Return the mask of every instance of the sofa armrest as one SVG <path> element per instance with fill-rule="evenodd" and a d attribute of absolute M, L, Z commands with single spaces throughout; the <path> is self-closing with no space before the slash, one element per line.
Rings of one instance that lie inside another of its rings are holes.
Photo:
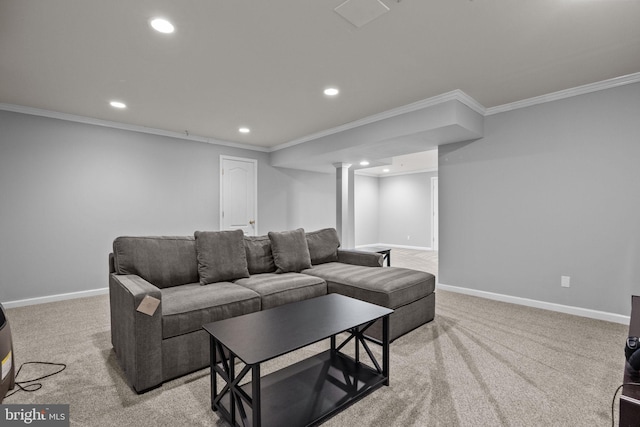
<path fill-rule="evenodd" d="M 372 267 L 382 267 L 384 258 L 382 254 L 375 253 L 350 249 L 338 249 L 338 262 L 355 265 L 365 266 Z"/>
<path fill-rule="evenodd" d="M 116 272 L 115 265 L 115 258 L 113 253 L 110 253 L 108 259 L 109 259 L 108 263 L 109 267 L 109 274 L 114 273 Z"/>
<path fill-rule="evenodd" d="M 148 295 L 161 300 L 161 294 L 160 289 L 136 275 L 124 275 L 110 274 L 109 283 L 112 344 L 126 376 L 134 390 L 139 393 L 162 383 L 162 303 L 152 316 L 141 313 L 136 310 L 143 298 Z"/>

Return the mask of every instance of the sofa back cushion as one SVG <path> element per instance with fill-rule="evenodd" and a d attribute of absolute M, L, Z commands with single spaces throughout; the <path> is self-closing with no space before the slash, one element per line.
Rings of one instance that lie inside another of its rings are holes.
<path fill-rule="evenodd" d="M 338 262 L 338 249 L 340 246 L 340 242 L 339 237 L 335 228 L 326 228 L 319 230 L 306 233 L 306 237 L 312 265 L 316 265 L 331 262 Z"/>
<path fill-rule="evenodd" d="M 271 273 L 276 271 L 271 245 L 271 242 L 268 236 L 244 236 L 244 243 L 247 261 L 248 270 L 250 275 L 265 273 Z"/>
<path fill-rule="evenodd" d="M 311 267 L 311 261 L 308 246 L 303 228 L 300 228 L 296 230 L 279 232 L 269 232 L 268 234 L 271 244 L 274 261 L 277 268 L 275 273 L 298 272 Z"/>
<path fill-rule="evenodd" d="M 113 243 L 114 263 L 114 269 L 117 274 L 130 274 L 137 275 L 159 288 L 164 288 L 191 283 L 198 282 L 198 270 L 195 241 L 192 236 L 176 237 L 129 237 L 123 236 L 115 239 Z"/>
<path fill-rule="evenodd" d="M 232 231 L 196 231 L 195 234 L 198 270 L 200 281 L 202 285 L 218 282 L 229 281 L 249 277 L 246 255 L 243 239 L 243 234 L 242 230 L 234 230 Z"/>

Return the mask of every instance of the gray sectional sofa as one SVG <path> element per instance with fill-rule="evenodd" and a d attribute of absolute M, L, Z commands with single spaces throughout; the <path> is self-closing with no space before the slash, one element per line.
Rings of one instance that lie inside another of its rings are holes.
<path fill-rule="evenodd" d="M 382 255 L 373 253 L 339 249 L 340 243 L 335 229 L 326 229 L 305 233 L 303 228 L 256 237 L 243 236 L 242 231 L 196 232 L 194 236 L 172 237 L 117 237 L 113 244 L 113 252 L 109 257 L 109 283 L 112 345 L 129 384 L 140 394 L 169 380 L 206 367 L 209 363 L 209 338 L 202 328 L 204 324 L 334 292 L 394 309 L 390 319 L 390 336 L 392 340 L 433 319 L 435 308 L 435 277 L 429 273 L 396 267 L 382 267 Z M 160 303 L 155 310 L 143 312 L 141 301 Z M 375 325 L 370 329 L 372 337 L 381 338 L 381 325 Z"/>

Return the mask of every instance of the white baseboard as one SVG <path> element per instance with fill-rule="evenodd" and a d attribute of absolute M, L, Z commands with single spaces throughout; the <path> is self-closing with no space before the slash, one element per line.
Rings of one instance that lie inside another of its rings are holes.
<path fill-rule="evenodd" d="M 6 308 L 12 308 L 32 305 L 52 302 L 65 300 L 100 295 L 108 294 L 108 288 L 102 288 L 91 290 L 74 292 L 41 297 L 32 298 L 13 301 L 10 301 L 2 304 Z"/>
<path fill-rule="evenodd" d="M 589 309 L 541 301 L 478 290 L 447 285 L 438 282 L 437 289 L 470 295 L 483 298 L 526 306 L 554 311 L 584 317 L 628 325 L 631 317 L 618 314 Z"/>
<path fill-rule="evenodd" d="M 438 283 L 437 289 L 469 295 L 493 300 L 526 306 L 554 311 L 574 315 L 628 325 L 630 321 L 630 316 L 571 306 L 564 305 L 508 295 L 495 293 L 473 289 L 454 286 Z M 97 289 L 68 293 L 11 301 L 3 303 L 4 308 L 12 308 L 40 304 L 71 299 L 94 296 L 108 294 L 108 288 Z"/>
<path fill-rule="evenodd" d="M 430 247 L 415 246 L 401 245 L 394 244 L 380 243 L 371 243 L 373 244 L 360 245 L 356 245 L 356 249 L 369 246 L 384 246 L 392 248 L 399 248 L 408 249 L 419 250 L 430 251 L 433 249 Z"/>

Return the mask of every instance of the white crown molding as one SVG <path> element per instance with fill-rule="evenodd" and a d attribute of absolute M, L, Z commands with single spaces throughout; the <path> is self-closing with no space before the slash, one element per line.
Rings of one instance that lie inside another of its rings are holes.
<path fill-rule="evenodd" d="M 405 114 L 453 100 L 459 101 L 480 114 L 484 115 L 485 108 L 472 98 L 460 90 L 454 90 L 449 92 L 436 96 L 399 107 L 366 117 L 349 123 L 312 134 L 281 144 L 271 147 L 271 152 L 287 148 L 327 136 L 342 132 L 368 124 Z"/>
<path fill-rule="evenodd" d="M 473 98 L 461 90 L 455 90 L 456 94 L 456 100 L 457 100 L 473 110 L 478 113 L 484 116 L 486 113 L 486 107 L 485 107 Z"/>
<path fill-rule="evenodd" d="M 66 113 L 11 104 L 0 103 L 0 110 L 8 111 L 63 120 L 163 136 L 261 152 L 273 152 L 364 125 L 429 107 L 452 100 L 458 101 L 480 114 L 486 116 L 514 110 L 553 101 L 621 86 L 640 82 L 640 72 L 631 74 L 580 86 L 493 107 L 486 108 L 469 95 L 458 89 L 439 95 L 376 114 L 336 127 L 312 134 L 281 144 L 271 147 L 265 147 L 219 140 L 196 135 L 110 121 Z"/>
<path fill-rule="evenodd" d="M 276 151 L 326 136 L 341 132 L 371 123 L 422 109 L 452 100 L 457 100 L 481 115 L 486 116 L 509 111 L 589 93 L 625 85 L 640 82 L 640 72 L 559 91 L 489 108 L 485 107 L 463 91 L 457 89 L 449 92 L 366 117 L 343 125 L 305 136 L 292 141 L 274 146 L 269 149 L 270 152 Z"/>
<path fill-rule="evenodd" d="M 628 325 L 630 318 L 629 316 L 578 307 L 565 305 L 507 295 L 473 289 L 454 286 L 438 283 L 437 289 L 453 292 L 504 302 L 547 310 L 573 315 L 606 321 Z"/>
<path fill-rule="evenodd" d="M 540 104 L 559 100 L 585 94 L 630 84 L 640 82 L 640 72 L 631 74 L 597 82 L 559 91 L 510 103 L 488 108 L 486 110 L 485 116 L 501 113 Z"/>
<path fill-rule="evenodd" d="M 333 128 L 302 137 L 292 141 L 274 146 L 269 149 L 270 152 L 276 151 L 354 128 L 371 123 L 422 109 L 452 100 L 457 100 L 478 113 L 484 116 L 510 111 L 535 105 L 616 87 L 640 82 L 640 72 L 601 81 L 522 100 L 489 108 L 485 107 L 463 91 L 458 89 L 373 115 Z"/>
<path fill-rule="evenodd" d="M 75 122 L 118 129 L 187 140 L 207 143 L 215 145 L 220 145 L 235 148 L 264 152 L 269 152 L 268 148 L 248 144 L 236 143 L 228 141 L 224 141 L 206 137 L 142 126 L 128 124 L 66 113 L 49 110 L 4 103 L 0 103 L 0 110 L 20 113 Z"/>

